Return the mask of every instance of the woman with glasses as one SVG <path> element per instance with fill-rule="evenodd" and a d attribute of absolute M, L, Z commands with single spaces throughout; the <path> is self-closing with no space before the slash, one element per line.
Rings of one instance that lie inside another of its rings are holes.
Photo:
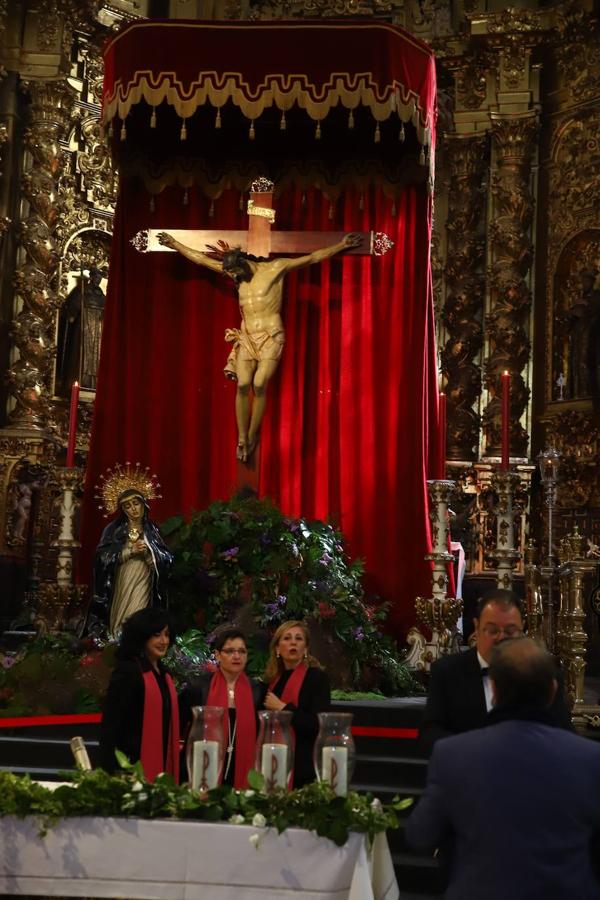
<path fill-rule="evenodd" d="M 232 785 L 237 789 L 248 788 L 247 772 L 254 767 L 254 757 L 257 732 L 257 718 L 256 711 L 262 704 L 264 689 L 260 683 L 248 678 L 244 671 L 247 663 L 247 646 L 244 632 L 234 626 L 219 629 L 214 640 L 214 653 L 218 666 L 214 673 L 208 672 L 198 677 L 186 687 L 180 696 L 181 737 L 186 741 L 192 719 L 192 706 L 211 706 L 224 708 L 227 712 L 224 723 L 226 753 L 222 773 L 222 783 Z"/>

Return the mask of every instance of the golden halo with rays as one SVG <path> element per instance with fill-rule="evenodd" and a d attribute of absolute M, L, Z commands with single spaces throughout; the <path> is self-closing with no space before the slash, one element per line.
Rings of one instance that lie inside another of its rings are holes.
<path fill-rule="evenodd" d="M 151 475 L 148 467 L 142 469 L 139 461 L 134 465 L 127 461 L 123 466 L 118 463 L 112 468 L 107 469 L 106 473 L 100 476 L 100 483 L 94 487 L 97 492 L 94 499 L 100 500 L 99 509 L 103 510 L 105 516 L 110 516 L 119 508 L 118 499 L 125 490 L 137 490 L 145 501 L 161 498 L 160 485 L 156 475 Z"/>

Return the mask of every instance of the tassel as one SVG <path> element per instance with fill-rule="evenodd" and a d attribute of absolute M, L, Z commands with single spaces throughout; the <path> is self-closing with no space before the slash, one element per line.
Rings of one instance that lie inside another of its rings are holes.
<path fill-rule="evenodd" d="M 318 122 L 316 127 L 315 134 L 315 139 L 320 141 L 321 137 L 321 126 L 320 122 Z"/>
<path fill-rule="evenodd" d="M 187 138 L 187 132 L 186 119 L 182 119 L 182 123 L 180 133 L 180 140 L 186 140 Z"/>
<path fill-rule="evenodd" d="M 419 164 L 421 165 L 425 165 L 426 160 L 425 159 L 425 154 L 424 149 L 422 146 L 421 149 L 419 157 Z"/>
<path fill-rule="evenodd" d="M 222 123 L 220 109 L 218 107 L 215 122 L 215 129 L 221 129 Z"/>
<path fill-rule="evenodd" d="M 120 132 L 120 140 L 125 140 L 127 135 L 126 130 L 125 120 L 123 120 Z"/>
<path fill-rule="evenodd" d="M 189 199 L 188 192 L 187 187 L 184 192 L 183 199 L 183 205 L 186 206 L 188 205 L 189 201 Z"/>
<path fill-rule="evenodd" d="M 155 211 L 156 206 L 155 199 L 152 195 L 149 204 L 149 208 L 151 213 L 154 213 Z"/>
<path fill-rule="evenodd" d="M 244 209 L 244 196 L 243 192 L 240 192 L 240 196 L 238 208 L 241 213 Z"/>
<path fill-rule="evenodd" d="M 108 133 L 108 137 L 112 139 L 114 132 L 112 119 L 109 124 Z"/>
<path fill-rule="evenodd" d="M 301 197 L 301 206 L 304 207 L 306 206 L 306 194 L 303 190 Z"/>
<path fill-rule="evenodd" d="M 214 218 L 215 209 L 214 200 L 212 200 L 209 208 L 209 212 L 208 214 L 209 218 Z"/>
<path fill-rule="evenodd" d="M 404 143 L 405 139 L 405 131 L 403 123 L 401 123 L 399 134 L 399 141 Z"/>
<path fill-rule="evenodd" d="M 374 143 L 380 143 L 381 139 L 380 125 L 377 123 L 374 135 Z"/>
<path fill-rule="evenodd" d="M 154 107 L 153 107 L 151 116 L 150 121 L 150 126 L 152 129 L 156 128 L 157 122 L 156 108 Z"/>
<path fill-rule="evenodd" d="M 328 219 L 332 222 L 334 215 L 334 210 L 333 203 L 330 203 L 328 215 Z"/>
<path fill-rule="evenodd" d="M 249 130 L 249 137 L 250 141 L 255 139 L 255 131 L 254 120 L 251 120 L 251 122 Z"/>
<path fill-rule="evenodd" d="M 282 111 L 282 113 L 280 123 L 280 129 L 281 131 L 285 131 L 287 126 L 286 123 L 285 111 Z"/>
<path fill-rule="evenodd" d="M 347 126 L 349 130 L 355 129 L 354 128 L 355 123 L 353 111 L 351 110 L 350 109 L 348 120 L 348 124 Z"/>
<path fill-rule="evenodd" d="M 394 218 L 397 214 L 397 210 L 396 203 L 397 202 L 393 201 L 391 212 L 391 213 Z"/>

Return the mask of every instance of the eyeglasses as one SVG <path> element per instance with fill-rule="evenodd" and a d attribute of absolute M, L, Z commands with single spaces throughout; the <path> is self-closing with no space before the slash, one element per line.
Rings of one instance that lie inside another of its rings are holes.
<path fill-rule="evenodd" d="M 229 656 L 236 654 L 243 656 L 247 655 L 248 651 L 244 648 L 228 648 L 218 651 L 222 654 Z"/>
<path fill-rule="evenodd" d="M 516 626 L 508 626 L 504 628 L 499 627 L 493 624 L 490 624 L 483 627 L 482 631 L 491 637 L 496 637 L 501 634 L 508 638 L 518 637 L 522 635 L 522 630 Z"/>

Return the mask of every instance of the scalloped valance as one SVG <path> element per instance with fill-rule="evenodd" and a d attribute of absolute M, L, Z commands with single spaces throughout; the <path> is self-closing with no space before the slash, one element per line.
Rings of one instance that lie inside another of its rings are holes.
<path fill-rule="evenodd" d="M 115 142 L 127 138 L 127 119 L 139 104 L 148 104 L 151 129 L 158 126 L 166 104 L 181 119 L 179 138 L 187 138 L 187 123 L 205 106 L 215 109 L 215 128 L 221 128 L 221 109 L 233 106 L 248 120 L 250 140 L 262 114 L 276 108 L 281 114 L 281 129 L 285 128 L 285 115 L 300 110 L 317 124 L 315 137 L 321 138 L 321 124 L 335 108 L 346 108 L 349 128 L 353 127 L 355 113 L 368 110 L 376 144 L 383 141 L 380 125 L 395 118 L 399 125 L 392 135 L 399 156 L 404 125 L 411 122 L 421 149 L 421 162 L 432 163 L 435 127 L 435 67 L 432 51 L 401 28 L 376 21 L 245 22 L 241 23 L 148 20 L 131 22 L 109 41 L 105 50 L 105 77 L 103 97 L 103 124 L 114 132 Z M 116 118 L 122 121 L 113 129 L 112 124 Z"/>

